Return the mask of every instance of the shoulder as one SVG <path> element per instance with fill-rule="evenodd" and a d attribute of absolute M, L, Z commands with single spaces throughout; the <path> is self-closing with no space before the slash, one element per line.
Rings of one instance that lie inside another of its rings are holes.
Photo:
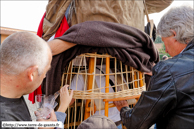
<path fill-rule="evenodd" d="M 170 71 L 168 70 L 173 66 L 174 62 L 175 61 L 170 61 L 170 62 L 166 60 L 167 61 L 161 61 L 156 64 L 153 68 L 152 73 L 153 71 L 153 76 L 158 74 L 162 74 Z"/>
<path fill-rule="evenodd" d="M 169 68 L 168 71 L 172 73 L 171 74 L 174 76 L 172 77 L 176 77 L 186 73 L 194 72 L 194 50 L 192 49 L 186 51 L 182 53 L 181 53 L 178 55 L 168 60 L 164 61 L 166 66 L 170 67 Z"/>
<path fill-rule="evenodd" d="M 153 75 L 157 74 L 161 74 L 168 72 L 166 73 L 170 72 L 173 76 L 177 76 L 175 75 L 182 73 L 186 71 L 193 71 L 194 67 L 194 50 L 193 52 L 189 51 L 184 51 L 186 52 L 181 53 L 178 55 L 174 57 L 164 61 L 161 61 L 154 66 L 153 69 Z"/>
<path fill-rule="evenodd" d="M 148 90 L 154 90 L 163 88 L 167 87 L 173 83 L 173 76 L 171 72 L 171 69 L 174 64 L 174 61 L 161 61 L 155 65 L 152 71 L 153 73 L 152 77 L 151 78 L 150 84 Z"/>
<path fill-rule="evenodd" d="M 161 61 L 154 66 L 152 71 L 153 73 L 153 75 L 151 81 L 152 84 L 149 89 L 155 87 L 153 88 L 159 87 L 155 85 L 163 85 L 164 83 L 169 84 L 166 82 L 173 83 L 174 83 L 175 79 L 183 75 L 187 74 L 191 72 L 194 72 L 194 55 L 187 51 L 188 52 L 184 52 L 170 59 L 163 61 Z"/>

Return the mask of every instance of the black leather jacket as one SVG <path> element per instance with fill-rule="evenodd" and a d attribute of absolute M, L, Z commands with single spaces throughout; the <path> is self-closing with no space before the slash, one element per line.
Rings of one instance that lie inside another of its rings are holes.
<path fill-rule="evenodd" d="M 123 107 L 120 112 L 122 121 L 128 129 L 147 129 L 155 123 L 157 124 L 157 129 L 194 129 L 194 40 L 189 43 L 183 52 L 176 56 L 171 59 L 164 61 L 160 61 L 153 69 L 153 74 L 148 91 L 143 92 L 138 102 L 133 109 L 127 107 Z"/>

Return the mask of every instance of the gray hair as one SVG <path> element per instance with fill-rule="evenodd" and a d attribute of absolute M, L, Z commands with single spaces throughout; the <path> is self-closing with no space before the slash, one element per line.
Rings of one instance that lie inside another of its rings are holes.
<path fill-rule="evenodd" d="M 0 48 L 0 58 L 1 56 L 0 65 L 1 69 L 0 70 L 6 74 L 10 74 L 15 75 L 19 74 L 28 68 L 28 67 L 37 65 L 38 67 L 38 71 L 39 75 L 43 73 L 44 69 L 48 63 L 49 59 L 48 54 L 50 48 L 49 47 L 46 42 L 36 35 L 32 33 L 28 32 L 17 32 L 7 37 L 3 42 Z"/>
<path fill-rule="evenodd" d="M 181 43 L 186 44 L 191 41 L 194 37 L 194 10 L 192 7 L 188 6 L 181 6 L 179 7 L 175 7 L 170 9 L 161 19 L 158 25 L 157 30 L 157 34 L 163 37 L 168 37 L 172 35 L 172 31 L 173 29 L 176 33 L 175 39 Z"/>

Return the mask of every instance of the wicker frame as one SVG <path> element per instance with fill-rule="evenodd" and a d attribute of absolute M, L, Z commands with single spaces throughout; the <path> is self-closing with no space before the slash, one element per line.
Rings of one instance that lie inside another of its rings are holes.
<path fill-rule="evenodd" d="M 71 83 L 74 77 L 77 77 L 76 84 L 76 90 L 79 85 L 77 84 L 78 76 L 85 76 L 84 80 L 85 82 L 84 91 L 74 90 L 73 98 L 77 101 L 75 101 L 74 105 L 69 106 L 67 112 L 68 116 L 65 123 L 65 128 L 76 128 L 82 121 L 95 113 L 96 109 L 96 105 L 95 100 L 100 100 L 98 106 L 98 110 L 105 110 L 105 116 L 108 116 L 108 108 L 114 107 L 114 104 L 109 104 L 109 101 L 127 100 L 129 104 L 135 104 L 136 102 L 129 101 L 130 100 L 138 99 L 142 92 L 146 90 L 144 74 L 137 70 L 129 66 L 121 64 L 123 63 L 117 60 L 116 58 L 106 54 L 86 53 L 79 56 L 79 60 L 72 60 L 67 67 L 66 67 L 62 76 L 61 86 L 66 85 L 66 84 L 70 85 L 71 90 Z M 106 84 L 103 86 L 100 85 L 98 88 L 95 88 L 95 79 L 97 76 L 102 77 L 106 77 Z M 96 73 L 96 65 L 98 59 L 100 59 L 101 71 L 104 62 L 106 66 L 106 73 Z M 108 93 L 110 92 L 106 89 L 109 89 L 109 76 L 114 76 L 114 80 L 115 84 L 111 87 L 115 87 L 115 92 Z M 110 61 L 112 61 L 113 68 L 112 72 L 109 72 L 110 68 Z M 89 70 L 88 70 L 86 57 L 87 59 L 89 56 Z M 118 83 L 118 76 L 122 80 L 126 80 Z M 104 101 L 106 106 L 102 105 L 100 101 Z M 105 93 L 100 91 L 105 88 Z M 79 99 L 82 102 L 78 102 Z M 122 90 L 117 90 L 120 88 Z M 126 86 L 128 87 L 126 90 Z"/>

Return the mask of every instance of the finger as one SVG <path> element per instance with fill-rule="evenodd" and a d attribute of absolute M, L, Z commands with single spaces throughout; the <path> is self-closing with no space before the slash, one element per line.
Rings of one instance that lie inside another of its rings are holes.
<path fill-rule="evenodd" d="M 64 87 L 63 86 L 60 90 L 60 94 L 64 93 L 63 92 Z"/>
<path fill-rule="evenodd" d="M 66 88 L 67 88 L 70 86 L 68 85 L 63 86 Z"/>
<path fill-rule="evenodd" d="M 60 90 L 60 95 L 62 92 L 62 87 Z"/>
<path fill-rule="evenodd" d="M 34 111 L 35 116 L 39 116 L 41 114 L 37 111 Z"/>
<path fill-rule="evenodd" d="M 127 100 L 125 100 L 124 103 L 127 104 L 128 104 Z"/>
<path fill-rule="evenodd" d="M 64 89 L 66 94 L 70 95 L 69 94 L 68 89 L 69 85 L 65 85 L 65 89 Z"/>
<path fill-rule="evenodd" d="M 68 85 L 65 85 L 63 88 L 64 91 L 67 89 Z"/>
<path fill-rule="evenodd" d="M 126 100 L 123 100 L 121 103 L 122 106 L 128 106 L 128 104 Z"/>
<path fill-rule="evenodd" d="M 53 121 L 57 121 L 56 115 L 53 109 L 50 114 L 51 118 L 49 118 Z"/>
<path fill-rule="evenodd" d="M 69 93 L 67 87 L 69 86 L 67 85 L 64 90 L 66 91 L 64 91 L 66 95 L 67 94 L 69 97 Z"/>
<path fill-rule="evenodd" d="M 51 110 L 51 114 L 50 112 L 51 115 L 55 114 L 54 110 Z"/>
<path fill-rule="evenodd" d="M 125 100 L 121 100 L 123 101 L 120 101 L 120 105 L 122 106 L 124 104 Z"/>
<path fill-rule="evenodd" d="M 39 112 L 37 111 L 34 112 L 34 113 L 36 117 L 36 118 L 38 121 L 42 121 L 45 120 L 41 117 Z"/>
<path fill-rule="evenodd" d="M 120 100 L 120 105 L 123 105 L 124 103 L 123 99 L 121 102 Z"/>
<path fill-rule="evenodd" d="M 63 86 L 61 89 L 61 91 L 64 95 L 66 92 L 66 90 L 68 85 Z"/>
<path fill-rule="evenodd" d="M 152 72 L 147 72 L 149 73 L 143 73 L 151 76 L 152 76 Z"/>
<path fill-rule="evenodd" d="M 118 105 L 118 101 L 113 101 L 113 103 L 117 106 Z"/>
<path fill-rule="evenodd" d="M 66 87 L 63 87 L 63 93 L 67 92 L 66 91 Z"/>
<path fill-rule="evenodd" d="M 73 90 L 71 90 L 70 96 L 72 99 L 73 95 Z"/>
<path fill-rule="evenodd" d="M 119 103 L 119 101 L 116 101 L 117 106 L 121 105 Z"/>

